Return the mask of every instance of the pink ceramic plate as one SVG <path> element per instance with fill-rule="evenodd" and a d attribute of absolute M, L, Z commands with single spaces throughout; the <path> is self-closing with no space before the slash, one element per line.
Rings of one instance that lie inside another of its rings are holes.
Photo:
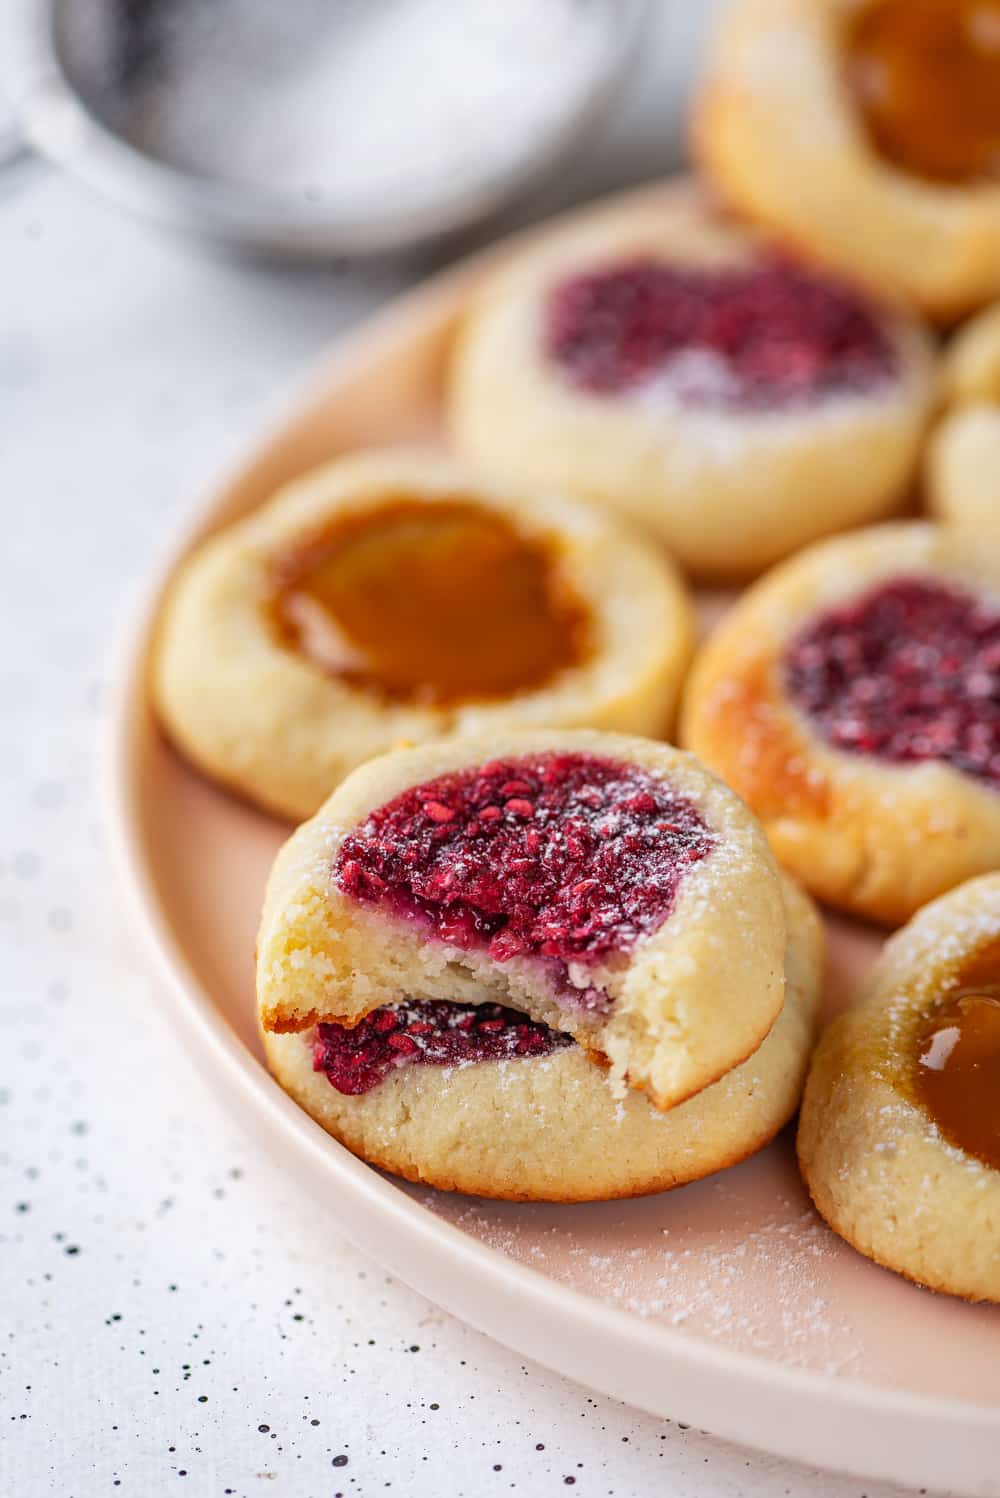
<path fill-rule="evenodd" d="M 118 840 L 127 882 L 164 977 L 163 996 L 199 1062 L 260 1141 L 296 1172 L 316 1203 L 329 1203 L 342 1230 L 389 1269 L 435 1301 L 521 1353 L 636 1406 L 807 1462 L 917 1484 L 1000 1498 L 1000 1310 L 967 1306 L 917 1289 L 854 1254 L 814 1216 L 798 1178 L 788 1136 L 745 1165 L 673 1194 L 632 1202 L 576 1207 L 495 1204 L 398 1184 L 348 1154 L 284 1096 L 264 1070 L 252 1015 L 253 944 L 266 871 L 288 829 L 215 789 L 188 769 L 165 745 L 151 718 L 143 678 L 155 600 L 133 657 L 119 712 L 113 779 Z M 484 257 L 401 300 L 341 348 L 283 422 L 209 498 L 203 532 L 255 506 L 285 480 L 321 460 L 357 445 L 436 438 L 443 359 L 454 322 Z M 846 922 L 832 922 L 831 1005 L 839 1004 L 877 949 L 878 937 Z M 645 189 L 647 199 L 685 188 Z"/>

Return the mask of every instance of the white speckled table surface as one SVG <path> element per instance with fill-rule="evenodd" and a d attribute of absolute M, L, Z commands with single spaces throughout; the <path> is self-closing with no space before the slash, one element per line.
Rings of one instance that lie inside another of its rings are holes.
<path fill-rule="evenodd" d="M 571 1485 L 581 1495 L 889 1498 L 891 1489 L 806 1471 L 634 1412 L 523 1362 L 437 1310 L 348 1246 L 330 1203 L 313 1203 L 254 1151 L 194 1071 L 153 1003 L 153 978 L 117 897 L 104 844 L 99 783 L 113 653 L 150 568 L 191 511 L 192 497 L 302 370 L 340 331 L 437 262 L 289 270 L 217 259 L 129 224 L 47 169 L 32 165 L 0 179 L 0 608 L 0 787 L 0 952 L 0 1498 L 258 1494 L 363 1498 L 389 1488 L 412 1495 L 553 1494 Z M 671 146 L 659 119 L 679 106 L 672 80 L 682 64 L 679 7 L 663 6 L 661 46 L 648 48 L 635 97 L 578 175 L 562 181 L 553 203 L 669 166 Z"/>

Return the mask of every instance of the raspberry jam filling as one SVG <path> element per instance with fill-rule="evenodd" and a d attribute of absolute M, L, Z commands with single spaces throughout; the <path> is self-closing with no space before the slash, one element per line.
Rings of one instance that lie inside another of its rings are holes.
<path fill-rule="evenodd" d="M 915 1082 L 918 1097 L 947 1140 L 994 1169 L 1000 1168 L 1000 1110 L 996 1104 L 1000 1093 L 1000 985 L 955 992 L 929 1019 L 918 1037 Z"/>
<path fill-rule="evenodd" d="M 708 855 L 715 840 L 694 806 L 644 769 L 588 754 L 545 753 L 494 762 L 449 774 L 410 789 L 378 809 L 343 841 L 333 872 L 338 887 L 357 900 L 385 906 L 398 915 L 419 920 L 439 939 L 464 949 L 484 949 L 497 963 L 528 956 L 548 964 L 557 990 L 569 985 L 569 964 L 592 964 L 628 950 L 667 919 L 685 872 Z M 570 995 L 584 1007 L 600 1008 L 609 1001 L 602 990 L 574 984 Z"/>
<path fill-rule="evenodd" d="M 943 182 L 989 181 L 1000 177 L 1000 0 L 877 0 L 858 9 L 845 33 L 844 54 L 847 84 L 873 147 L 887 160 L 913 175 Z"/>
<path fill-rule="evenodd" d="M 534 690 L 588 656 L 589 615 L 562 578 L 555 548 L 519 533 L 502 514 L 459 498 L 427 502 L 388 497 L 379 507 L 341 517 L 279 563 L 274 613 L 279 638 L 331 675 L 398 700 L 443 705 Z"/>
<path fill-rule="evenodd" d="M 342 1094 L 360 1095 L 376 1087 L 393 1069 L 412 1064 L 443 1066 L 544 1056 L 573 1044 L 571 1037 L 499 1004 L 472 1005 L 445 1001 L 410 1000 L 402 1004 L 379 1008 L 351 1029 L 335 1023 L 318 1025 L 313 1044 L 313 1068 L 325 1073 L 330 1083 Z"/>
<path fill-rule="evenodd" d="M 953 585 L 903 576 L 876 586 L 858 598 L 815 619 L 793 641 L 783 659 L 786 692 L 827 742 L 839 750 L 871 755 L 897 764 L 939 760 L 1000 789 L 1000 608 Z"/>
<path fill-rule="evenodd" d="M 896 374 L 896 354 L 872 310 L 849 288 L 783 260 L 768 258 L 753 265 L 705 270 L 640 259 L 572 277 L 555 286 L 548 299 L 544 332 L 547 355 L 576 386 L 600 395 L 623 393 L 645 386 L 664 391 L 685 405 L 756 411 L 805 403 L 829 396 L 867 391 Z"/>

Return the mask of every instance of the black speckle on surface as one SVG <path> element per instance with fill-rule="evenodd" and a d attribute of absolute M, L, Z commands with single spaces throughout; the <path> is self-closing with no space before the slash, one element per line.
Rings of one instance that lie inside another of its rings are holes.
<path fill-rule="evenodd" d="M 341 1468 L 348 1465 L 348 1456 L 342 1453 L 333 1458 L 332 1462 L 332 1466 L 336 1468 Z"/>

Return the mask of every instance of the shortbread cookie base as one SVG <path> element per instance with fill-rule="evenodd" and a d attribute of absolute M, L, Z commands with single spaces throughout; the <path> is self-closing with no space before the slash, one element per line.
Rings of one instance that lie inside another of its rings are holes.
<path fill-rule="evenodd" d="M 671 1189 L 740 1161 L 764 1146 L 788 1120 L 797 1106 L 814 1030 L 823 970 L 823 931 L 812 904 L 790 880 L 783 881 L 788 927 L 785 1003 L 771 1033 L 752 1057 L 694 1098 L 663 1114 L 635 1091 L 617 1098 L 605 1070 L 576 1046 L 540 1058 L 482 1062 L 444 1068 L 418 1064 L 401 1068 L 362 1096 L 343 1096 L 313 1067 L 310 1034 L 262 1034 L 270 1069 L 287 1092 L 325 1129 L 359 1156 L 400 1176 L 439 1188 L 504 1199 L 576 1202 L 634 1196 Z"/>

